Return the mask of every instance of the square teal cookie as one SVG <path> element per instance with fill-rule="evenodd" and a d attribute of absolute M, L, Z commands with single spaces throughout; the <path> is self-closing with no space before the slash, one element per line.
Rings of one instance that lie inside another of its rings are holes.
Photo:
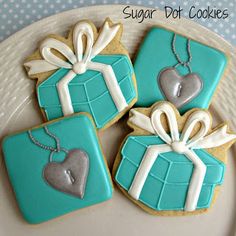
<path fill-rule="evenodd" d="M 110 175 L 106 165 L 98 139 L 94 125 L 90 117 L 85 112 L 41 125 L 30 130 L 19 133 L 6 137 L 3 142 L 3 152 L 10 181 L 14 190 L 19 207 L 24 217 L 29 223 L 34 224 L 40 223 L 68 213 L 83 208 L 105 201 L 111 198 L 113 189 Z"/>
<path fill-rule="evenodd" d="M 223 52 L 193 40 L 189 41 L 190 56 L 188 53 L 188 39 L 185 37 L 177 34 L 174 42 L 174 32 L 158 27 L 153 27 L 146 36 L 138 52 L 134 65 L 134 69 L 136 76 L 138 92 L 138 100 L 135 106 L 140 106 L 140 107 L 152 105 L 154 102 L 162 100 L 168 100 L 178 107 L 178 103 L 180 112 L 183 113 L 193 108 L 208 108 L 212 97 L 223 74 L 227 63 L 227 59 Z M 181 62 L 188 62 L 190 58 L 189 66 L 178 65 L 173 69 L 174 66 L 178 64 L 178 61 L 177 56 Z M 162 72 L 167 69 L 169 69 L 164 76 Z M 189 74 L 194 74 L 194 76 L 189 76 Z M 177 55 L 176 58 L 174 51 Z"/>

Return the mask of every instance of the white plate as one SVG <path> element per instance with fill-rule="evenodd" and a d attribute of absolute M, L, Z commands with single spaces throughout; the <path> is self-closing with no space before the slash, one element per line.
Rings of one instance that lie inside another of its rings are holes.
<path fill-rule="evenodd" d="M 236 131 L 236 80 L 236 56 L 235 49 L 216 34 L 197 24 L 186 19 L 174 20 L 165 19 L 163 12 L 157 11 L 153 19 L 147 20 L 140 24 L 135 20 L 129 19 L 124 21 L 122 12 L 123 6 L 114 5 L 110 6 L 96 6 L 72 10 L 41 20 L 18 32 L 0 44 L 0 137 L 12 132 L 25 128 L 29 128 L 42 122 L 41 117 L 34 94 L 35 86 L 34 81 L 28 79 L 22 66 L 23 59 L 37 48 L 37 42 L 49 33 L 57 33 L 64 34 L 71 25 L 84 18 L 88 18 L 94 21 L 99 27 L 105 18 L 109 15 L 114 22 L 121 21 L 124 25 L 124 32 L 122 41 L 133 57 L 138 46 L 149 27 L 154 24 L 165 26 L 180 33 L 188 35 L 204 43 L 218 48 L 227 53 L 230 58 L 227 77 L 221 83 L 217 95 L 213 100 L 213 107 L 212 112 L 217 120 L 224 118 L 231 120 L 231 126 Z M 71 213 L 67 215 L 36 226 L 29 225 L 22 219 L 6 174 L 5 166 L 1 162 L 0 171 L 0 235 L 7 236 L 23 236 L 32 235 L 36 236 L 49 235 L 103 235 L 165 235 L 211 235 L 218 236 L 234 234 L 236 225 L 236 198 L 235 163 L 232 148 L 228 160 L 228 165 L 224 183 L 216 203 L 209 213 L 190 217 L 158 217 L 149 215 L 132 203 L 115 188 L 114 197 L 108 202 Z M 111 167 L 120 143 L 128 131 L 124 119 L 122 121 L 100 134 L 101 139 L 108 162 Z M 215 110 L 219 111 L 219 118 Z M 141 7 L 132 7 L 136 9 Z"/>

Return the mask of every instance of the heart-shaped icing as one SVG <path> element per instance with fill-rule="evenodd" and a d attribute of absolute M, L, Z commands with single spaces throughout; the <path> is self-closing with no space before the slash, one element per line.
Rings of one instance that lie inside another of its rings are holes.
<path fill-rule="evenodd" d="M 43 173 L 44 178 L 49 185 L 58 190 L 78 197 L 82 199 L 84 195 L 87 179 L 89 168 L 89 159 L 87 153 L 79 149 L 74 149 L 69 151 L 66 157 L 63 162 L 49 162 L 45 167 Z"/>
<path fill-rule="evenodd" d="M 178 109 L 189 102 L 199 94 L 202 89 L 203 85 L 202 81 L 198 75 L 194 73 L 190 73 L 184 76 L 179 75 L 175 68 L 174 67 L 170 67 L 165 69 L 160 72 L 158 79 L 159 86 L 161 90 L 165 96 L 167 100 L 174 104 Z"/>

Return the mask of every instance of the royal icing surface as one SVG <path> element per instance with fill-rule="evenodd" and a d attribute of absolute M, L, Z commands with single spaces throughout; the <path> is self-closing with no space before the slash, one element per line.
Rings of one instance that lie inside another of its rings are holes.
<path fill-rule="evenodd" d="M 156 101 L 168 99 L 178 107 L 181 113 L 183 113 L 192 108 L 207 108 L 226 66 L 227 61 L 226 57 L 222 52 L 192 40 L 190 42 L 191 62 L 190 62 L 192 74 L 191 74 L 186 66 L 180 65 L 178 67 L 174 68 L 178 61 L 173 51 L 173 45 L 172 45 L 174 33 L 162 28 L 154 27 L 149 31 L 140 48 L 135 61 L 134 66 L 137 82 L 138 92 L 139 96 L 136 105 L 139 106 L 150 106 Z M 181 35 L 176 35 L 175 48 L 180 59 L 185 62 L 188 60 L 187 39 Z M 166 78 L 167 76 L 172 78 L 173 82 L 165 83 Z M 162 75 L 163 71 L 169 68 L 168 74 Z M 199 93 L 195 93 L 197 89 Z M 194 91 L 191 89 L 195 87 Z"/>
<path fill-rule="evenodd" d="M 112 197 L 112 183 L 108 172 L 106 166 L 93 124 L 89 117 L 83 114 L 79 114 L 74 116 L 65 118 L 46 125 L 49 131 L 60 140 L 60 146 L 64 151 L 58 152 L 54 150 L 50 156 L 50 151 L 34 144 L 27 131 L 9 136 L 3 140 L 3 150 L 8 174 L 16 196 L 19 206 L 24 217 L 29 223 L 40 223 L 81 208 L 96 204 L 104 201 Z M 50 136 L 46 134 L 43 125 L 31 130 L 33 137 L 41 144 L 55 148 L 56 142 Z M 64 178 L 65 170 L 67 179 Z"/>

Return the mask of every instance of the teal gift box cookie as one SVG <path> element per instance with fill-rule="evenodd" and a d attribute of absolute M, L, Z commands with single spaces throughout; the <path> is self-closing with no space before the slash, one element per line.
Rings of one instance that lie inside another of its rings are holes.
<path fill-rule="evenodd" d="M 193 108 L 208 108 L 214 93 L 220 80 L 224 73 L 227 63 L 227 58 L 221 51 L 193 40 L 169 30 L 159 27 L 153 27 L 147 34 L 137 54 L 134 64 L 134 68 L 136 76 L 139 97 L 136 106 L 150 106 L 157 101 L 166 100 L 174 104 L 179 110 L 181 114 Z"/>
<path fill-rule="evenodd" d="M 8 174 L 20 209 L 26 221 L 32 224 L 37 224 L 85 207 L 91 206 L 107 200 L 111 198 L 113 189 L 110 176 L 97 136 L 95 127 L 91 117 L 85 113 L 78 113 L 78 114 L 41 125 L 30 130 L 8 136 L 4 139 L 2 147 Z"/>
<path fill-rule="evenodd" d="M 79 21 L 70 32 L 67 39 L 57 36 L 50 36 L 41 42 L 39 48 L 24 64 L 30 78 L 37 78 L 37 95 L 39 105 L 46 119 L 50 120 L 80 112 L 87 112 L 91 114 L 98 129 L 102 129 L 106 128 L 115 122 L 129 110 L 137 100 L 136 85 L 133 67 L 128 54 L 120 41 L 122 30 L 122 24 L 114 24 L 107 18 L 99 32 L 93 24 L 89 21 Z"/>
<path fill-rule="evenodd" d="M 184 156 L 174 152 L 169 152 L 159 156 L 151 169 L 149 174 L 144 184 L 139 200 L 153 209 L 158 211 L 169 210 L 183 210 L 186 196 L 193 169 L 193 163 Z M 149 146 L 155 144 L 163 144 L 163 141 L 159 138 L 155 136 L 129 136 L 121 150 L 122 159 L 116 174 L 116 180 L 124 189 L 128 191 L 141 163 L 143 156 L 148 147 Z M 225 166 L 223 162 L 219 161 L 203 150 L 198 150 L 196 153 L 207 167 L 206 175 L 203 184 L 196 209 L 200 209 L 209 208 L 211 203 L 213 194 L 216 186 L 221 185 L 223 181 Z M 152 191 L 150 191 L 150 186 L 152 186 Z"/>
<path fill-rule="evenodd" d="M 116 158 L 113 169 L 113 177 L 118 186 L 126 196 L 149 213 L 157 215 L 185 215 L 201 213 L 207 211 L 211 206 L 215 198 L 224 179 L 226 155 L 227 149 L 235 142 L 236 136 L 229 132 L 226 124 L 220 125 L 213 129 L 211 128 L 212 120 L 210 113 L 204 110 L 198 109 L 193 109 L 181 116 L 173 105 L 167 102 L 159 102 L 148 108 L 131 109 L 128 125 L 135 130 L 126 137 Z"/>

